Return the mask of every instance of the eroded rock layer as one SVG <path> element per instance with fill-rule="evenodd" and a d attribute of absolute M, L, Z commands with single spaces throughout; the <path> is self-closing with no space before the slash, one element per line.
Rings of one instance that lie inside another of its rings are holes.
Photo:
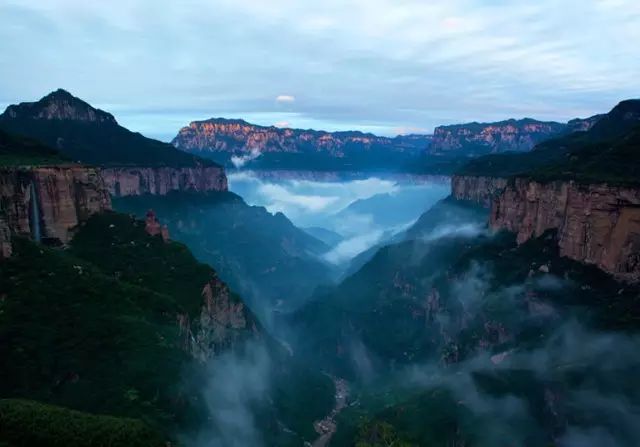
<path fill-rule="evenodd" d="M 173 191 L 192 191 L 196 192 L 227 191 L 227 179 L 223 168 L 215 166 L 196 166 L 194 167 L 128 167 L 108 168 L 102 169 L 102 176 L 109 191 L 115 197 L 149 194 L 154 195 L 164 195 Z"/>
<path fill-rule="evenodd" d="M 503 191 L 507 184 L 507 180 L 502 178 L 483 176 L 454 176 L 451 181 L 452 191 L 452 196 L 457 200 L 467 201 L 476 203 L 488 209 L 491 205 L 493 198 Z"/>
<path fill-rule="evenodd" d="M 584 263 L 593 264 L 623 280 L 640 281 L 640 189 L 634 188 L 609 186 L 605 184 L 582 185 L 569 181 L 557 181 L 544 183 L 518 178 L 507 186 L 493 202 L 491 216 L 491 227 L 498 229 L 505 229 L 516 233 L 519 243 L 541 235 L 548 230 L 557 230 L 560 254 Z"/>

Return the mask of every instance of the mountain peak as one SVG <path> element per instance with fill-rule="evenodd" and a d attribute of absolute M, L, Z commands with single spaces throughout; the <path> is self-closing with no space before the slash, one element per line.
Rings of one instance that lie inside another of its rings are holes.
<path fill-rule="evenodd" d="M 63 89 L 59 88 L 45 96 L 36 102 L 26 102 L 9 106 L 0 118 L 28 120 L 66 120 L 105 123 L 118 124 L 112 114 L 95 108 L 86 102 Z"/>

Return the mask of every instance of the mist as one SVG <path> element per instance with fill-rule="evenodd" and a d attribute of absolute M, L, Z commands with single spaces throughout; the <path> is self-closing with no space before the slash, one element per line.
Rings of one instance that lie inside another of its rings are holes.
<path fill-rule="evenodd" d="M 231 190 L 241 195 L 249 204 L 263 206 L 271 213 L 281 212 L 301 229 L 323 230 L 334 234 L 339 242 L 333 244 L 322 259 L 332 264 L 342 265 L 360 253 L 390 238 L 409 227 L 420 215 L 449 194 L 449 186 L 447 180 L 396 176 L 396 177 L 341 178 L 337 173 L 324 177 L 310 174 L 308 179 L 301 173 L 298 178 L 284 175 L 280 178 L 276 175 L 266 175 L 249 171 L 241 171 L 229 174 L 229 185 Z"/>

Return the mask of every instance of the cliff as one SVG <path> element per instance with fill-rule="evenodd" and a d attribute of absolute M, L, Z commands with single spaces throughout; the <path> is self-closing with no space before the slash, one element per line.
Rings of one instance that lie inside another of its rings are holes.
<path fill-rule="evenodd" d="M 223 167 L 218 166 L 196 166 L 192 167 L 121 167 L 105 168 L 100 171 L 109 192 L 115 197 L 150 194 L 155 195 L 164 195 L 173 191 L 191 191 L 195 192 L 228 191 L 227 180 Z"/>
<path fill-rule="evenodd" d="M 566 125 L 561 123 L 553 122 L 542 122 L 531 119 L 513 120 L 491 123 L 474 123 L 446 126 L 440 126 L 435 129 L 432 143 L 429 152 L 434 155 L 462 154 L 475 156 L 492 153 L 497 153 L 509 151 L 516 151 L 523 152 L 531 150 L 535 145 L 545 140 L 558 135 L 565 131 Z"/>
<path fill-rule="evenodd" d="M 65 243 L 71 239 L 75 228 L 93 214 L 111 208 L 110 197 L 103 181 L 96 169 L 82 166 L 66 165 L 68 166 L 23 168 L 0 168 L 0 210 L 6 223 L 4 234 L 9 230 L 13 233 L 31 236 L 34 240 L 53 239 Z"/>
<path fill-rule="evenodd" d="M 457 200 L 472 202 L 489 209 L 494 198 L 503 191 L 507 184 L 507 179 L 498 177 L 482 176 L 453 176 L 451 182 L 451 194 Z"/>
<path fill-rule="evenodd" d="M 595 265 L 621 279 L 632 281 L 640 281 L 640 189 L 602 184 L 581 185 L 571 181 L 556 181 L 544 183 L 518 178 L 506 187 L 503 193 L 493 203 L 491 214 L 491 226 L 496 229 L 504 229 L 517 233 L 517 239 L 520 243 L 543 234 L 546 230 L 556 230 L 561 255 L 582 262 Z"/>
<path fill-rule="evenodd" d="M 425 149 L 431 139 L 427 136 L 410 135 L 390 138 L 355 131 L 347 132 L 331 132 L 260 126 L 241 120 L 231 120 L 219 118 L 192 122 L 187 126 L 182 128 L 172 142 L 178 148 L 192 153 L 201 154 L 212 152 L 265 153 L 275 152 L 284 153 L 319 152 L 338 158 L 346 156 L 352 151 L 363 151 L 381 149 L 399 152 L 419 152 Z"/>

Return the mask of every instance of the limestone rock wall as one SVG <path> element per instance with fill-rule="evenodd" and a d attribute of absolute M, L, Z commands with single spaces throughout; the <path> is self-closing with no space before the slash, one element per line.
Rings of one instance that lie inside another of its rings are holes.
<path fill-rule="evenodd" d="M 75 227 L 91 215 L 111 208 L 111 201 L 104 183 L 97 169 L 83 166 L 70 165 L 66 166 L 27 168 L 0 168 L 0 212 L 10 233 L 25 235 L 33 235 L 36 228 L 42 238 L 56 239 L 66 244 L 71 238 Z"/>
<path fill-rule="evenodd" d="M 518 177 L 493 202 L 491 214 L 491 227 L 498 229 L 505 229 L 516 233 L 518 242 L 522 243 L 530 238 L 539 236 L 547 230 L 554 229 L 558 231 L 558 242 L 561 255 L 582 262 L 595 265 L 621 279 L 632 281 L 640 281 L 640 189 L 610 186 L 603 184 L 582 185 L 568 181 L 541 183 Z"/>
<path fill-rule="evenodd" d="M 455 199 L 473 202 L 490 209 L 493 198 L 503 191 L 507 184 L 507 180 L 503 178 L 489 177 L 463 176 L 454 176 L 451 181 L 452 189 L 452 195 Z"/>
<path fill-rule="evenodd" d="M 107 187 L 112 196 L 116 197 L 149 194 L 156 195 L 164 195 L 173 191 L 192 191 L 197 192 L 224 191 L 228 190 L 227 179 L 223 167 L 197 167 L 128 167 L 106 168 L 102 169 L 102 176 Z"/>

